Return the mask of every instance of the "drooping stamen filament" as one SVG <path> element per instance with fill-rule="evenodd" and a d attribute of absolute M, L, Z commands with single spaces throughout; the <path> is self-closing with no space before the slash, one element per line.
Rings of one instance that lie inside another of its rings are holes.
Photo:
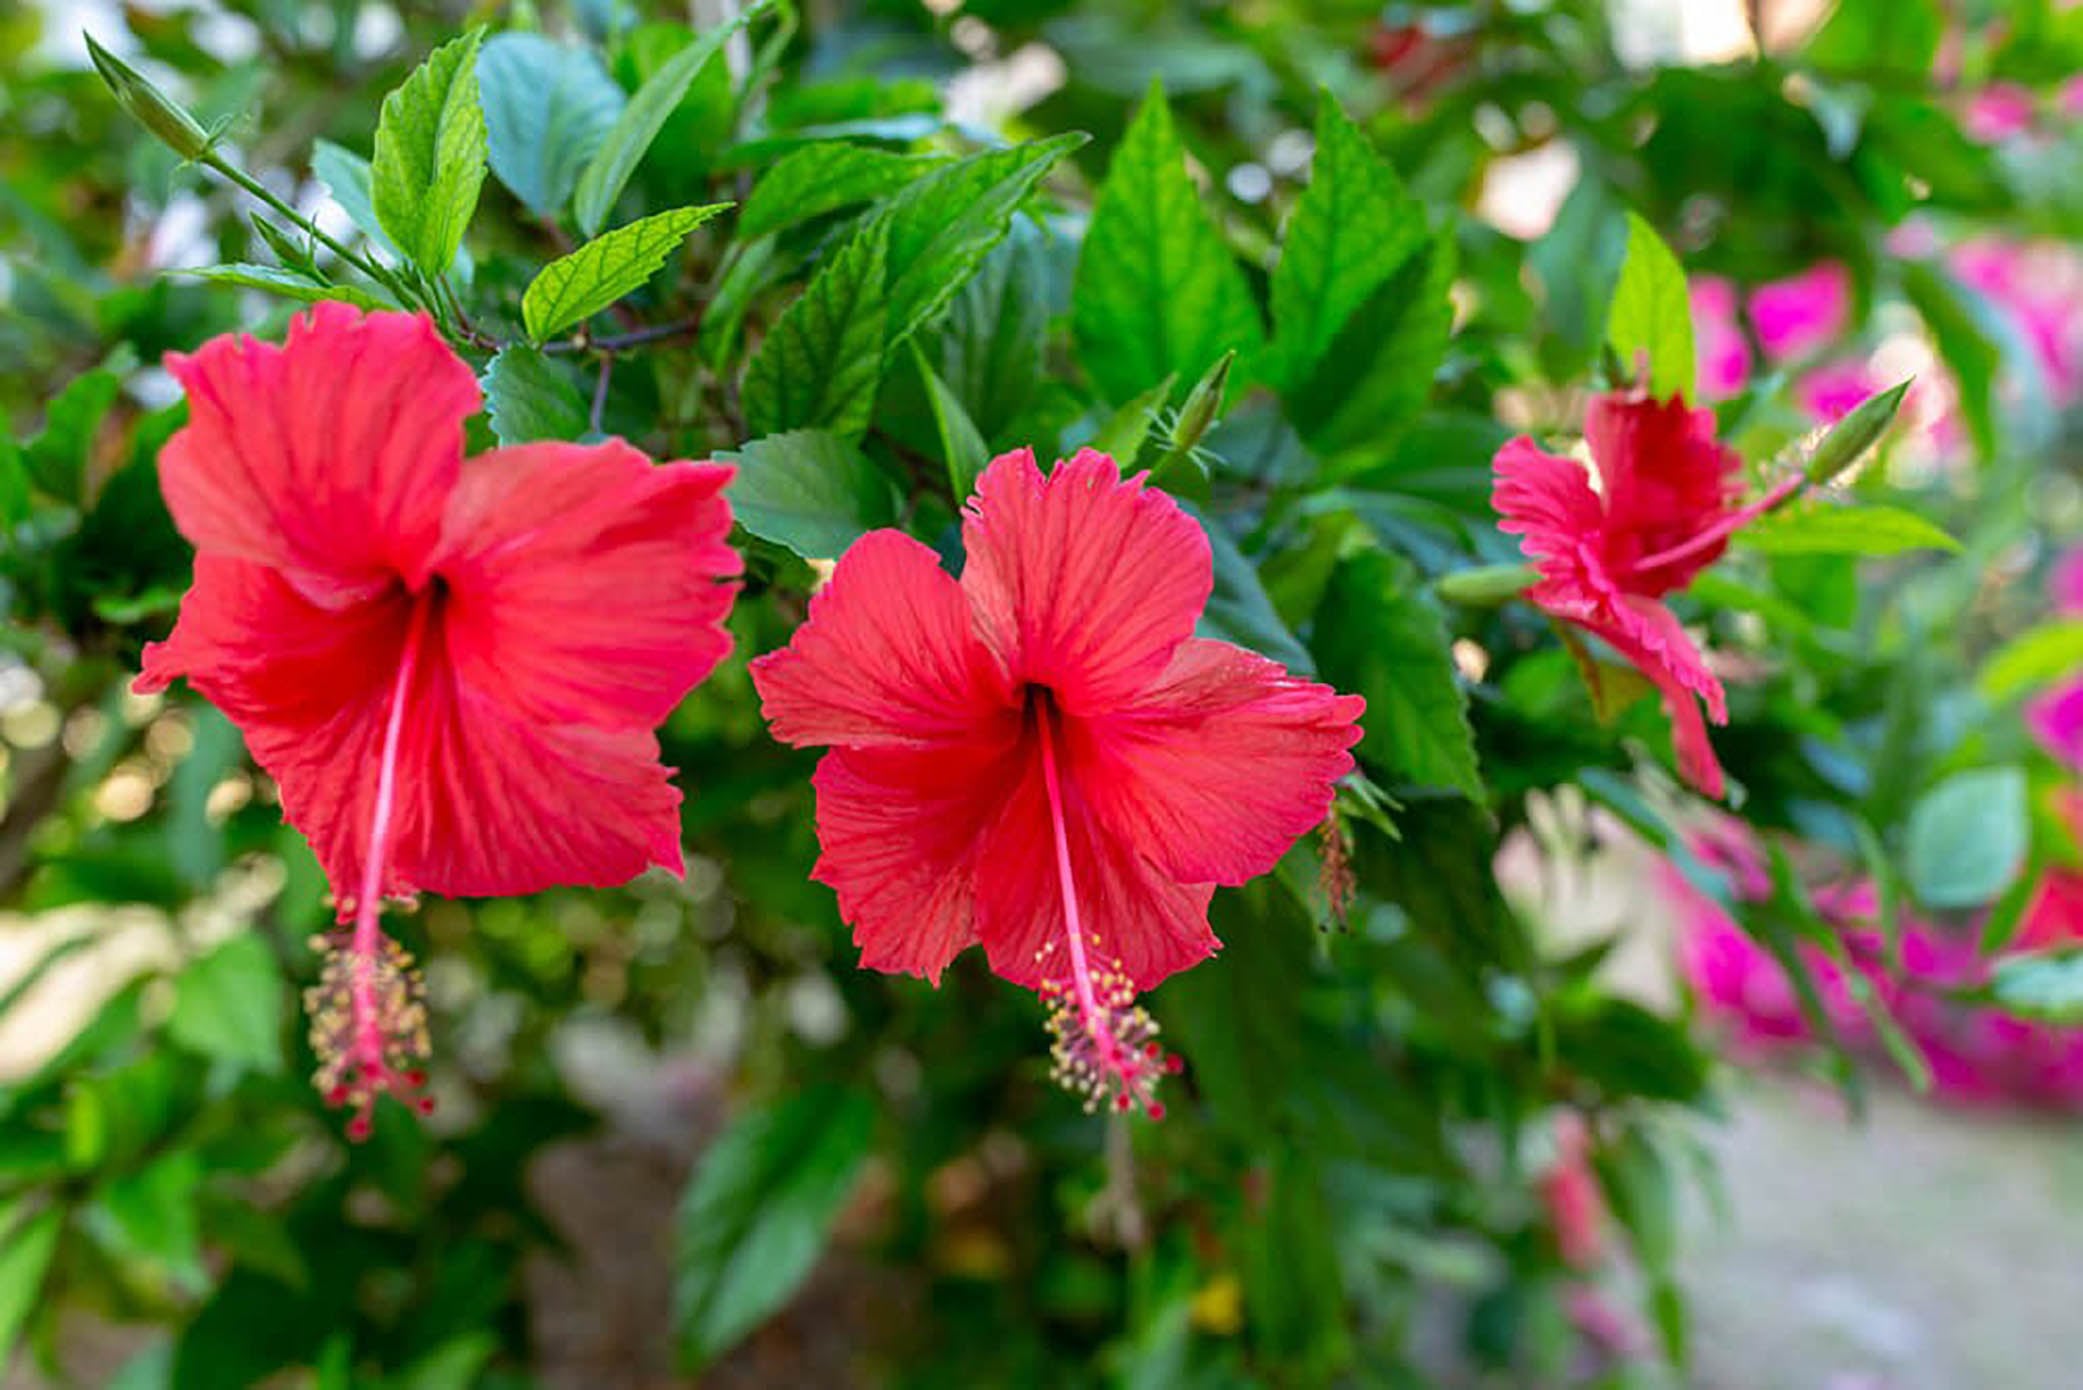
<path fill-rule="evenodd" d="M 418 1065 L 430 1052 L 421 984 L 408 952 L 382 934 L 380 922 L 396 795 L 396 770 L 406 702 L 434 597 L 432 590 L 415 595 L 391 696 L 353 926 L 345 945 L 333 940 L 319 984 L 306 994 L 313 1050 L 320 1061 L 316 1081 L 331 1104 L 349 1106 L 358 1112 L 347 1128 L 351 1138 L 364 1138 L 370 1132 L 373 1107 L 379 1094 L 415 1092 L 427 1079 Z M 424 1097 L 413 1102 L 423 1113 L 432 1107 Z"/>
<path fill-rule="evenodd" d="M 1043 696 L 1036 711 L 1046 793 L 1051 817 L 1069 964 L 1069 980 L 1049 979 L 1040 992 L 1049 1005 L 1053 1074 L 1058 1083 L 1084 1097 L 1088 1111 L 1097 1109 L 1104 1098 L 1120 1113 L 1139 1107 L 1151 1120 L 1163 1119 L 1164 1107 L 1153 1095 L 1161 1077 L 1181 1071 L 1180 1059 L 1166 1053 L 1157 1041 L 1158 1025 L 1136 1001 L 1133 981 L 1116 963 L 1092 969 L 1072 873 L 1064 804 L 1051 727 L 1055 711 Z M 1095 948 L 1100 940 L 1094 933 L 1088 938 Z"/>
<path fill-rule="evenodd" d="M 1802 486 L 1807 479 L 1798 474 L 1781 482 L 1751 504 L 1732 513 L 1682 542 L 1663 551 L 1634 560 L 1632 567 L 1635 571 L 1645 571 L 1687 559 L 1721 542 L 1766 512 L 1776 507 Z"/>

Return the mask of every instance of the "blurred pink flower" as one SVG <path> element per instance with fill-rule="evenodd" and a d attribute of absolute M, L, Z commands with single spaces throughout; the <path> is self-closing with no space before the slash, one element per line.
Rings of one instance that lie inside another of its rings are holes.
<path fill-rule="evenodd" d="M 1969 96 L 1961 125 L 1970 138 L 1984 144 L 1994 144 L 2011 138 L 2031 128 L 2035 115 L 2035 99 L 2030 91 L 2016 84 L 1993 83 Z"/>
<path fill-rule="evenodd" d="M 2083 398 L 2083 263 L 2069 249 L 1984 238 L 1962 244 L 1951 253 L 1951 268 L 1965 285 L 1991 298 L 2031 345 L 2056 406 L 2066 407 Z"/>
<path fill-rule="evenodd" d="M 1737 320 L 1737 293 L 1731 281 L 1715 276 L 1697 276 L 1689 284 L 1690 307 L 1694 325 L 1699 390 L 1706 399 L 1726 398 L 1741 391 L 1750 378 L 1751 366 L 1749 352 Z"/>
<path fill-rule="evenodd" d="M 2083 116 L 2083 74 L 2078 74 L 2065 82 L 2058 90 L 2056 97 L 2056 111 L 2063 116 L 2072 118 Z"/>
<path fill-rule="evenodd" d="M 2034 737 L 2048 753 L 2072 769 L 2083 772 L 2083 676 L 2054 686 L 2028 703 L 2025 714 L 2027 724 Z"/>
<path fill-rule="evenodd" d="M 1819 424 L 1834 424 L 1880 388 L 1880 383 L 1869 363 L 1862 359 L 1852 359 L 1819 365 L 1802 374 L 1794 383 L 1793 392 L 1798 406 Z"/>
<path fill-rule="evenodd" d="M 1805 357 L 1834 341 L 1848 326 L 1851 314 L 1851 282 L 1849 272 L 1839 263 L 1826 261 L 1786 278 L 1760 286 L 1750 294 L 1750 311 L 1765 358 L 1775 364 Z"/>
<path fill-rule="evenodd" d="M 2049 592 L 2056 611 L 2071 615 L 2083 613 L 2083 544 L 2069 549 L 2054 563 L 2049 580 Z"/>

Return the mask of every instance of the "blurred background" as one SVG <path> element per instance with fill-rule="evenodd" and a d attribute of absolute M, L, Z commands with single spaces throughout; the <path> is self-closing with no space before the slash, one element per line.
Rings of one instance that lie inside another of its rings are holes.
<path fill-rule="evenodd" d="M 1229 245 L 1260 266 L 1309 169 L 1317 90 L 1329 89 L 1459 243 L 1455 341 L 1435 389 L 1467 412 L 1416 438 L 1375 524 L 1420 555 L 1443 508 L 1481 521 L 1488 451 L 1504 431 L 1571 419 L 1565 388 L 1591 374 L 1629 206 L 1660 228 L 1688 268 L 1702 392 L 1750 458 L 1767 458 L 1893 381 L 1914 378 L 1881 480 L 1963 538 L 1964 555 L 1882 574 L 1794 553 L 1704 598 L 1719 622 L 1786 642 L 1722 746 L 1750 787 L 1744 827 L 1573 772 L 1559 659 L 1486 667 L 1502 628 L 1457 631 L 1502 835 L 1429 811 L 1380 852 L 1414 904 L 1454 874 L 1443 846 L 1479 845 L 1536 965 L 1408 912 L 1359 917 L 1332 946 L 1256 889 L 1223 895 L 1214 920 L 1233 948 L 1154 1000 L 1193 1063 L 1186 1113 L 1154 1129 L 1088 1119 L 1048 1085 L 1039 1010 L 967 959 L 940 990 L 860 972 L 813 861 L 806 760 L 767 741 L 741 660 L 724 666 L 662 732 L 686 791 L 687 878 L 480 903 L 429 902 L 401 928 L 424 964 L 437 1044 L 428 1121 L 386 1107 L 361 1147 L 313 1092 L 298 1002 L 330 913 L 320 872 L 226 720 L 193 697 L 128 694 L 140 643 L 164 632 L 187 577 L 149 462 L 180 417 L 160 356 L 228 330 L 279 331 L 281 303 L 178 270 L 267 259 L 242 196 L 179 161 L 120 110 L 86 60 L 85 31 L 192 107 L 274 194 L 340 238 L 358 225 L 322 168 L 326 148 L 368 151 L 381 96 L 467 23 L 539 29 L 592 50 L 624 89 L 732 10 L 728 0 L 394 4 L 368 0 L 37 1 L 0 7 L 0 447 L 7 463 L 0 764 L 0 1347 L 16 1348 L 7 1386 L 1693 1385 L 1734 1390 L 2073 1386 L 2083 1285 L 2083 1048 L 2073 1031 L 1996 1007 L 1964 941 L 2077 939 L 2072 748 L 2017 716 L 2083 667 L 2063 548 L 2083 531 L 2077 400 L 2083 395 L 2083 10 L 2044 0 L 1471 0 L 1467 3 L 805 0 L 767 102 L 733 129 L 698 81 L 642 174 L 660 198 L 744 197 L 767 139 L 814 128 L 910 151 L 1085 129 L 1097 138 L 1039 220 L 1075 228 L 1133 106 L 1161 75 Z M 1917 911 L 1854 905 L 1901 891 L 1861 857 L 1861 832 L 1957 769 L 1980 776 L 1927 818 Z M 1766 949 L 1756 913 L 1786 906 L 1763 835 L 1818 881 L 1802 920 L 1887 919 L 1893 950 Z M 545 237 L 510 197 L 470 242 L 482 295 L 514 289 Z M 671 419 L 648 447 L 689 457 L 738 444 L 714 421 Z M 1567 1087 L 1536 1057 L 1526 980 L 1566 1030 Z M 748 654 L 786 638 L 786 606 L 744 604 L 735 621 Z M 1734 894 L 1701 894 L 1700 862 L 1726 869 Z M 1298 946 L 1246 945 L 1276 917 Z M 753 50 L 712 69 L 727 98 Z M 612 408 L 666 419 L 641 393 Z"/>

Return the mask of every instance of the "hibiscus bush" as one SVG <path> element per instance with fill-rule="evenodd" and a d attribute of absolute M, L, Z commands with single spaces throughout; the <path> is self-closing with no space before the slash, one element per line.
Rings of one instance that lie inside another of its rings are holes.
<path fill-rule="evenodd" d="M 2081 1102 L 2077 690 L 2075 408 L 2083 390 L 2081 12 L 2046 0 L 1752 5 L 1717 53 L 1680 51 L 1665 7 L 1592 3 L 1141 5 L 1114 0 L 279 5 L 197 0 L 78 23 L 54 5 L 0 17 L 0 492 L 6 802 L 0 825 L 0 1342 L 51 1381 L 135 1386 L 661 1384 L 1665 1384 L 1687 1361 L 1681 1218 L 1703 1188 L 1727 1058 L 1783 1053 L 1857 1097 L 1873 1083 L 2066 1106 Z M 1621 922 L 1572 919 L 1565 881 L 1604 844 L 1650 848 Z M 1621 938 L 1674 917 L 1681 998 L 1613 968 Z"/>

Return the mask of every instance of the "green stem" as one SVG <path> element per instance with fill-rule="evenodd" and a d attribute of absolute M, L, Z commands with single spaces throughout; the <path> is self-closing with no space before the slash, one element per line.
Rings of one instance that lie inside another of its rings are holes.
<path fill-rule="evenodd" d="M 250 175 L 212 150 L 200 162 L 227 179 L 306 232 L 340 258 L 379 284 L 402 288 L 384 269 L 336 240 Z"/>

